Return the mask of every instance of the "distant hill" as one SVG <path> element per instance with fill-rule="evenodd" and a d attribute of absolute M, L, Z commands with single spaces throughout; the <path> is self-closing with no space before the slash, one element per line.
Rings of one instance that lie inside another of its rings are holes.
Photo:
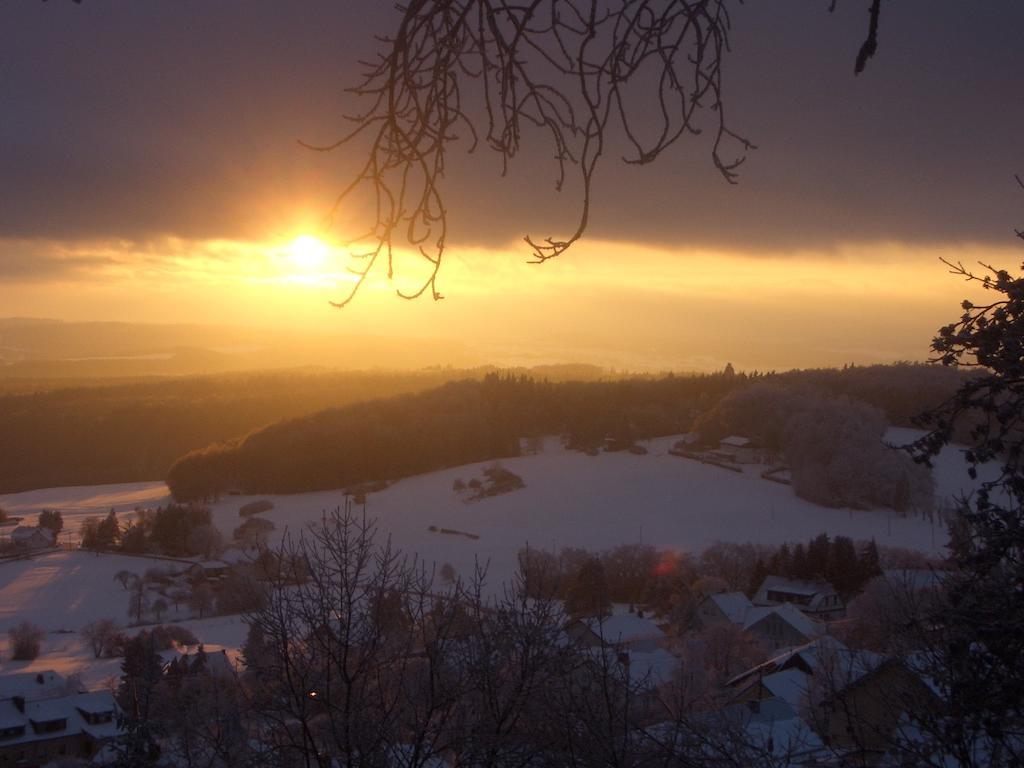
<path fill-rule="evenodd" d="M 15 379 L 70 379 L 190 375 L 315 365 L 352 370 L 376 368 L 415 370 L 430 366 L 475 367 L 485 362 L 462 342 L 425 338 L 403 338 L 239 326 L 213 326 L 194 324 L 156 324 L 117 322 L 66 322 L 44 319 L 0 318 L 0 381 Z"/>

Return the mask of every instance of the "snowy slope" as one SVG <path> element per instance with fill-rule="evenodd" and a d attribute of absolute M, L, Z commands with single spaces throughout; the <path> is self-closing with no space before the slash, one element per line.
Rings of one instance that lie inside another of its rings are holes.
<path fill-rule="evenodd" d="M 522 490 L 469 503 L 451 489 L 454 479 L 478 477 L 485 464 L 470 465 L 405 479 L 368 498 L 367 511 L 402 550 L 418 553 L 430 563 L 451 562 L 462 576 L 470 573 L 476 559 L 490 564 L 491 575 L 506 580 L 515 569 L 517 550 L 525 544 L 548 550 L 573 545 L 596 550 L 637 541 L 695 552 L 717 540 L 775 544 L 807 538 L 823 531 L 933 552 L 944 546 L 943 530 L 926 520 L 901 518 L 887 511 L 858 511 L 828 509 L 797 498 L 790 487 L 762 480 L 754 467 L 741 474 L 668 455 L 673 438 L 650 440 L 648 456 L 619 453 L 591 456 L 560 450 L 502 461 L 503 466 L 521 476 L 527 486 Z M 294 534 L 344 502 L 341 492 L 333 491 L 282 496 L 230 497 L 213 506 L 215 523 L 228 535 L 241 521 L 236 512 L 242 505 L 259 497 L 273 501 L 275 509 L 260 516 L 275 522 L 278 536 L 287 528 Z M 479 539 L 429 532 L 430 525 L 478 534 Z"/>
<path fill-rule="evenodd" d="M 0 495 L 0 505 L 12 515 L 25 517 L 25 523 L 33 525 L 40 510 L 51 508 L 61 510 L 65 531 L 76 534 L 83 520 L 89 517 L 104 517 L 113 507 L 123 522 L 128 522 L 135 507 L 152 508 L 167 504 L 171 499 L 168 489 L 163 482 L 143 482 L 110 485 L 65 487 L 34 490 L 14 494 Z"/>

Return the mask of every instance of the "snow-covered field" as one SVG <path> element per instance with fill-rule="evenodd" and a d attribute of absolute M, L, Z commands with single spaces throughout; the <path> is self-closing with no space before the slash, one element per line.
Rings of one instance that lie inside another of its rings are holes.
<path fill-rule="evenodd" d="M 650 440 L 648 455 L 615 453 L 592 456 L 561 450 L 503 460 L 502 465 L 523 478 L 525 489 L 469 503 L 451 488 L 454 480 L 479 477 L 486 464 L 474 464 L 405 479 L 368 498 L 367 513 L 376 519 L 381 533 L 391 535 L 394 544 L 439 566 L 449 561 L 461 575 L 471 574 L 475 562 L 488 563 L 492 582 L 508 579 L 515 570 L 517 550 L 526 544 L 544 550 L 572 546 L 597 550 L 640 541 L 661 547 L 696 552 L 717 540 L 774 544 L 803 540 L 823 531 L 931 552 L 939 552 L 945 541 L 943 528 L 926 520 L 899 517 L 887 511 L 855 511 L 824 508 L 796 497 L 790 487 L 767 481 L 752 467 L 742 474 L 668 455 L 673 438 Z M 214 522 L 227 536 L 239 524 L 238 509 L 246 503 L 264 497 L 276 506 L 260 516 L 275 522 L 278 537 L 286 530 L 295 534 L 344 502 L 341 492 L 329 491 L 282 496 L 229 497 L 214 505 Z M 479 539 L 429 531 L 430 525 L 477 534 Z"/>
<path fill-rule="evenodd" d="M 76 536 L 83 520 L 89 517 L 102 517 L 114 508 L 122 522 L 131 521 L 131 514 L 136 507 L 151 508 L 166 504 L 172 500 L 167 488 L 161 481 L 93 486 L 82 486 L 40 489 L 14 494 L 0 495 L 0 505 L 12 515 L 26 517 L 26 523 L 34 524 L 35 517 L 41 509 L 53 508 L 61 511 L 65 531 Z"/>
<path fill-rule="evenodd" d="M 886 511 L 855 511 L 824 508 L 797 498 L 790 487 L 763 480 L 754 466 L 741 474 L 668 455 L 674 437 L 646 442 L 650 454 L 610 453 L 591 457 L 557 448 L 551 440 L 545 453 L 504 460 L 501 464 L 524 479 L 524 489 L 468 503 L 452 487 L 454 480 L 480 477 L 486 462 L 404 479 L 368 497 L 367 514 L 376 518 L 381 536 L 391 536 L 393 544 L 431 564 L 451 563 L 459 574 L 469 576 L 477 562 L 488 565 L 489 583 L 495 589 L 515 571 L 517 551 L 524 545 L 554 550 L 568 545 L 598 550 L 636 541 L 694 553 L 717 540 L 774 544 L 805 539 L 822 532 L 931 552 L 940 552 L 946 540 L 943 525 L 923 519 L 903 518 Z M 0 663 L 0 672 L 83 664 L 92 684 L 117 671 L 107 660 L 93 661 L 74 631 L 95 618 L 110 617 L 127 624 L 127 595 L 113 577 L 120 569 L 140 573 L 161 561 L 128 556 L 62 552 L 23 561 L 0 563 L 0 656 L 4 656 L 7 628 L 26 619 L 49 631 L 42 658 L 31 664 Z M 42 506 L 60 509 L 72 531 L 87 516 L 167 503 L 169 495 L 162 482 L 50 489 L 0 497 L 0 504 L 17 514 L 34 515 Z M 287 532 L 296 536 L 345 501 L 340 490 L 280 496 L 227 497 L 213 506 L 214 521 L 227 538 L 242 521 L 237 510 L 244 504 L 262 497 L 272 501 L 274 509 L 259 516 L 275 522 L 275 540 Z M 184 620 L 211 647 L 237 648 L 245 633 L 235 616 L 197 621 Z M 936 465 L 937 485 L 941 495 L 953 495 L 969 483 L 957 450 L 949 450 Z M 429 531 L 430 526 L 468 532 L 480 538 Z M 899 443 L 914 436 L 910 431 L 892 431 L 889 439 Z M 164 621 L 183 620 L 172 610 Z"/>

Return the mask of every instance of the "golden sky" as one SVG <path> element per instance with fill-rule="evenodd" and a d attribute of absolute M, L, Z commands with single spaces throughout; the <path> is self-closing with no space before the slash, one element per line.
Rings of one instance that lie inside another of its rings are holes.
<path fill-rule="evenodd" d="M 87 242 L 73 245 L 35 241 L 0 242 L 0 248 L 47 253 L 56 265 L 52 274 L 9 278 L 0 288 L 5 316 L 39 316 L 58 308 L 61 319 L 280 326 L 302 330 L 459 340 L 476 350 L 483 360 L 500 364 L 590 362 L 636 370 L 715 370 L 729 361 L 747 370 L 925 359 L 935 330 L 956 317 L 961 299 L 978 291 L 949 275 L 939 258 L 1012 263 L 1017 252 L 985 245 L 916 248 L 886 243 L 851 246 L 826 253 L 749 254 L 588 240 L 558 259 L 542 265 L 528 264 L 526 246 L 514 242 L 504 248 L 452 247 L 439 283 L 446 299 L 406 301 L 394 296 L 402 282 L 375 273 L 356 302 L 341 310 L 329 306 L 351 287 L 349 251 L 325 238 L 298 232 L 293 237 L 270 242 L 160 240 L 144 244 L 125 242 Z"/>
<path fill-rule="evenodd" d="M 686 138 L 653 167 L 618 164 L 613 145 L 595 183 L 590 230 L 571 251 L 544 266 L 530 265 L 522 235 L 565 235 L 580 207 L 577 187 L 556 193 L 550 149 L 529 136 L 505 178 L 496 157 L 455 148 L 444 183 L 450 222 L 448 251 L 438 286 L 446 300 L 400 301 L 394 289 L 419 285 L 418 259 L 401 255 L 395 282 L 376 271 L 355 303 L 340 312 L 327 303 L 346 295 L 352 256 L 341 243 L 363 224 L 358 205 L 343 208 L 330 230 L 321 227 L 332 200 L 362 160 L 358 150 L 321 154 L 302 149 L 296 140 L 331 142 L 355 106 L 343 90 L 359 77 L 358 59 L 375 53 L 375 36 L 393 23 L 392 6 L 375 0 L 314 0 L 301 4 L 240 0 L 181 0 L 173 4 L 21 3 L 0 5 L 0 317 L 208 323 L 454 340 L 470 345 L 482 360 L 497 363 L 590 362 L 630 369 L 764 369 L 925 359 L 937 327 L 954 320 L 969 287 L 948 275 L 939 258 L 1015 267 L 1021 259 L 1012 228 L 1024 224 L 1014 172 L 1024 172 L 1024 100 L 1021 96 L 1023 2 L 1004 0 L 976 4 L 968 15 L 957 0 L 893 4 L 885 10 L 884 44 L 864 75 L 854 78 L 851 63 L 864 34 L 865 13 L 859 3 L 839 3 L 835 11 L 753 0 L 736 8 L 725 82 L 732 123 L 756 143 L 736 186 L 725 183 L 709 161 L 710 134 Z"/>

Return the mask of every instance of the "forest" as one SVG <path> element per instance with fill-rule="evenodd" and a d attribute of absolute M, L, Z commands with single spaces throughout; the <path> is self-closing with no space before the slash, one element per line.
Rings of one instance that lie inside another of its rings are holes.
<path fill-rule="evenodd" d="M 333 406 L 431 388 L 451 379 L 482 375 L 471 371 L 440 370 L 419 372 L 331 372 L 303 369 L 284 372 L 260 372 L 58 388 L 28 393 L 0 395 L 0 494 L 44 487 L 139 481 L 162 479 L 173 462 L 182 454 L 247 432 L 273 422 Z"/>
<path fill-rule="evenodd" d="M 825 503 L 846 503 L 849 493 L 831 481 L 850 457 L 862 465 L 857 482 L 880 487 L 867 497 L 852 496 L 853 506 L 882 505 L 902 510 L 913 508 L 930 487 L 905 457 L 880 445 L 885 423 L 908 426 L 921 409 L 941 403 L 952 394 L 961 378 L 945 370 L 921 365 L 901 364 L 831 372 L 811 371 L 781 374 L 735 373 L 731 367 L 717 374 L 584 382 L 552 382 L 512 373 L 490 373 L 481 380 L 451 382 L 429 391 L 345 406 L 280 422 L 182 456 L 167 473 L 168 486 L 179 501 L 199 500 L 225 493 L 289 493 L 337 488 L 374 480 L 389 480 L 462 464 L 520 455 L 523 438 L 560 434 L 568 447 L 589 452 L 630 447 L 635 440 L 682 433 L 699 426 L 706 438 L 717 428 L 762 436 L 769 407 L 779 425 L 798 415 L 807 426 L 783 446 L 797 459 L 801 470 L 794 478 L 798 493 Z M 823 440 L 834 446 L 825 465 L 817 459 L 823 455 L 815 440 Z M 731 405 L 746 400 L 755 405 L 738 411 Z M 785 406 L 774 394 L 785 393 L 791 408 Z M 820 412 L 809 411 L 807 403 L 817 403 Z M 831 425 L 852 427 L 831 432 Z M 722 416 L 737 411 L 736 418 Z M 873 439 L 873 449 L 863 449 Z"/>

